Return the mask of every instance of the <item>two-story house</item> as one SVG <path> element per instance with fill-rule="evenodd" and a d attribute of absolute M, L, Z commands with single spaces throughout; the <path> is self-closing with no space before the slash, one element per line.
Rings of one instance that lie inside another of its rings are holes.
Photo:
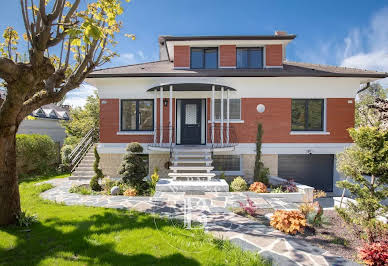
<path fill-rule="evenodd" d="M 262 123 L 264 131 L 262 150 L 264 163 L 271 175 L 295 179 L 297 182 L 328 191 L 335 191 L 335 181 L 340 178 L 335 166 L 335 154 L 341 151 L 352 142 L 346 130 L 354 126 L 355 96 L 361 84 L 387 77 L 386 73 L 357 69 L 286 61 L 287 45 L 297 36 L 277 31 L 274 35 L 244 36 L 189 36 L 185 37 L 159 36 L 160 61 L 96 70 L 86 80 L 97 87 L 100 98 L 100 141 L 98 148 L 101 155 L 101 166 L 105 175 L 115 177 L 127 144 L 135 141 L 142 144 L 149 164 L 149 172 L 158 166 L 162 177 L 192 177 L 196 172 L 201 177 L 210 178 L 222 172 L 226 175 L 241 175 L 250 180 L 253 175 L 256 147 L 257 124 Z M 191 153 L 202 150 L 212 153 L 201 158 L 202 165 L 196 166 L 195 155 Z M 188 154 L 177 155 L 186 149 L 191 149 Z"/>

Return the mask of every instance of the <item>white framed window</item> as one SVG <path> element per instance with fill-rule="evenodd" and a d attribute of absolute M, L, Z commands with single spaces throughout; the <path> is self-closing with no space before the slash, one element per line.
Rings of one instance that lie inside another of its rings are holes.
<path fill-rule="evenodd" d="M 223 172 L 240 172 L 241 170 L 241 159 L 240 155 L 213 155 L 213 161 L 214 171 Z"/>
<path fill-rule="evenodd" d="M 241 99 L 229 99 L 229 108 L 230 106 L 229 118 L 232 120 L 241 120 Z M 215 103 L 214 107 L 215 113 L 215 119 L 220 121 L 221 117 L 221 104 L 220 106 L 221 100 L 216 98 L 214 103 Z M 225 120 L 227 117 L 227 101 L 225 98 L 223 104 L 224 105 L 223 109 L 224 117 Z"/>

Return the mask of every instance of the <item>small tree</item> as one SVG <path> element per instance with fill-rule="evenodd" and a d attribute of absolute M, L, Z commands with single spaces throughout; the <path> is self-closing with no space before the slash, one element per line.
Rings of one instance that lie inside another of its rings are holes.
<path fill-rule="evenodd" d="M 267 185 L 268 185 L 268 168 L 265 168 L 263 163 L 261 160 L 261 154 L 262 139 L 263 133 L 262 124 L 260 123 L 259 122 L 258 127 L 256 142 L 256 156 L 254 172 L 254 181 L 257 182 L 261 182 Z"/>
<path fill-rule="evenodd" d="M 342 153 L 338 155 L 337 169 L 347 177 L 353 181 L 348 180 L 337 182 L 338 187 L 349 190 L 357 203 L 347 202 L 347 208 L 337 208 L 339 215 L 348 223 L 361 226 L 365 230 L 368 242 L 374 242 L 378 234 L 376 228 L 380 228 L 380 224 L 376 218 L 380 215 L 386 215 L 388 208 L 381 202 L 388 197 L 388 131 L 379 130 L 375 127 L 361 127 L 357 129 L 350 129 L 349 132 L 355 144 L 355 145 L 348 148 Z"/>
<path fill-rule="evenodd" d="M 128 152 L 125 154 L 120 168 L 119 173 L 122 177 L 124 182 L 135 188 L 139 191 L 143 191 L 143 187 L 146 182 L 143 180 L 147 173 L 146 165 L 143 159 L 140 155 L 143 151 L 142 147 L 138 142 L 129 143 L 126 150 Z"/>
<path fill-rule="evenodd" d="M 90 181 L 90 186 L 92 190 L 97 191 L 101 191 L 101 186 L 100 186 L 98 181 L 104 177 L 102 170 L 99 167 L 100 157 L 96 147 L 94 147 L 94 152 L 95 160 L 93 166 L 93 167 L 95 174 Z"/>

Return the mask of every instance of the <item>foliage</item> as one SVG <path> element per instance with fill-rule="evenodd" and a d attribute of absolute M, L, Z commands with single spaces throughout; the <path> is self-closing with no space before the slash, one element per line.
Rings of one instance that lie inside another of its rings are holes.
<path fill-rule="evenodd" d="M 270 225 L 274 227 L 275 229 L 279 230 L 288 234 L 295 234 L 298 232 L 303 233 L 306 225 L 306 219 L 304 215 L 300 211 L 296 210 L 276 210 L 274 214 L 272 216 L 270 221 Z"/>
<path fill-rule="evenodd" d="M 71 193 L 76 193 L 84 195 L 89 195 L 93 194 L 93 191 L 89 188 L 83 185 L 75 186 L 77 185 L 73 186 L 72 186 L 69 191 Z"/>
<path fill-rule="evenodd" d="M 388 99 L 385 99 L 377 98 L 373 104 L 369 105 L 370 109 L 374 111 L 376 114 L 378 122 L 378 127 L 383 130 L 388 130 Z"/>
<path fill-rule="evenodd" d="M 313 199 L 317 199 L 319 198 L 326 197 L 326 192 L 322 191 L 323 190 L 318 190 L 314 189 L 313 194 Z"/>
<path fill-rule="evenodd" d="M 68 206 L 45 200 L 38 196 L 51 184 L 36 185 L 37 182 L 41 182 L 49 178 L 68 177 L 68 175 L 60 175 L 25 181 L 21 182 L 20 186 L 21 201 L 24 209 L 38 216 L 38 222 L 32 225 L 29 232 L 16 226 L 0 227 L 0 265 L 11 265 L 15 266 L 32 265 L 70 265 L 74 266 L 91 265 L 208 265 L 266 265 L 259 255 L 244 251 L 225 240 L 214 241 L 214 237 L 201 229 L 195 230 L 184 229 L 183 222 L 169 220 L 141 212 L 97 207 L 77 206 Z M 179 245 L 180 251 L 173 247 Z"/>
<path fill-rule="evenodd" d="M 55 168 L 54 166 L 58 160 L 58 152 L 57 147 L 53 140 L 49 136 L 45 135 L 33 134 L 17 134 L 16 139 L 16 151 L 17 155 L 18 169 L 19 173 L 25 173 L 33 171 L 37 173 L 43 173 Z"/>
<path fill-rule="evenodd" d="M 254 204 L 254 203 L 248 196 L 247 198 L 247 204 L 245 204 L 239 201 L 240 208 L 241 208 L 244 213 L 245 214 L 249 214 L 250 216 L 254 216 L 256 214 L 257 208 Z"/>
<path fill-rule="evenodd" d="M 103 191 L 104 189 L 105 194 L 108 194 L 109 196 L 111 188 L 116 185 L 116 182 L 112 180 L 108 177 L 104 177 L 101 182 L 102 186 Z"/>
<path fill-rule="evenodd" d="M 93 167 L 95 174 L 90 181 L 90 186 L 93 191 L 99 191 L 102 189 L 100 185 L 99 184 L 99 180 L 104 178 L 104 176 L 101 169 L 99 167 L 100 157 L 99 155 L 96 147 L 94 147 L 94 152 L 95 160 L 93 166 Z"/>
<path fill-rule="evenodd" d="M 284 193 L 284 192 L 281 186 L 277 186 L 279 187 L 272 188 L 270 192 L 273 193 Z"/>
<path fill-rule="evenodd" d="M 268 193 L 267 188 L 265 184 L 261 182 L 254 182 L 254 183 L 250 185 L 249 190 L 253 192 L 260 193 Z"/>
<path fill-rule="evenodd" d="M 30 227 L 32 224 L 37 222 L 38 220 L 37 216 L 35 215 L 30 215 L 26 213 L 28 212 L 22 211 L 17 215 L 16 214 L 17 225 L 20 227 Z"/>
<path fill-rule="evenodd" d="M 232 190 L 232 191 L 239 192 L 246 191 L 248 187 L 246 182 L 243 178 L 239 176 L 240 177 L 235 178 L 232 182 L 230 186 Z"/>
<path fill-rule="evenodd" d="M 224 179 L 225 181 L 225 173 L 223 172 L 222 171 L 219 177 L 219 179 Z"/>
<path fill-rule="evenodd" d="M 137 194 L 137 190 L 133 188 L 129 188 L 123 192 L 123 195 L 126 196 L 136 196 Z"/>
<path fill-rule="evenodd" d="M 381 202 L 388 198 L 388 131 L 379 130 L 375 127 L 361 127 L 357 129 L 350 129 L 349 132 L 355 144 L 347 149 L 337 157 L 337 170 L 353 181 L 347 180 L 337 182 L 337 186 L 348 190 L 352 195 L 356 202 L 347 201 L 346 208 L 337 208 L 337 212 L 347 223 L 359 225 L 364 229 L 367 238 L 369 242 L 373 242 L 378 236 L 374 229 L 378 224 L 377 217 L 381 215 L 386 216 L 388 207 Z"/>
<path fill-rule="evenodd" d="M 69 115 L 70 119 L 61 121 L 61 124 L 65 129 L 67 136 L 65 140 L 65 144 L 74 146 L 74 145 L 78 144 L 81 139 L 93 128 L 98 129 L 99 127 L 99 118 L 100 112 L 99 97 L 95 91 L 94 94 L 87 97 L 86 103 L 83 107 L 79 107 L 70 109 Z"/>
<path fill-rule="evenodd" d="M 379 83 L 372 83 L 367 89 L 363 91 L 358 94 L 358 98 L 355 105 L 356 109 L 355 116 L 355 127 L 370 126 L 377 126 L 378 122 L 378 115 L 370 106 L 379 98 L 385 99 L 387 95 L 387 91 L 383 89 Z"/>
<path fill-rule="evenodd" d="M 254 173 L 253 178 L 254 176 L 254 181 L 259 182 L 261 182 L 267 185 L 269 184 L 268 177 L 269 173 L 269 169 L 264 167 L 264 165 L 262 161 L 261 160 L 261 155 L 262 139 L 263 133 L 262 124 L 258 123 L 257 137 L 256 140 L 256 157 L 255 162 Z"/>
<path fill-rule="evenodd" d="M 142 147 L 138 142 L 134 142 L 127 145 L 127 152 L 124 156 L 121 164 L 119 172 L 122 177 L 123 181 L 139 191 L 144 190 L 144 186 L 146 182 L 142 179 L 147 175 L 146 165 L 141 156 L 140 155 L 143 151 Z"/>
<path fill-rule="evenodd" d="M 151 195 L 154 195 L 156 189 L 156 185 L 159 179 L 158 169 L 159 168 L 155 167 L 154 172 L 151 176 L 150 185 L 150 189 Z"/>
<path fill-rule="evenodd" d="M 321 206 L 318 201 L 308 202 L 305 198 L 305 202 L 299 205 L 299 209 L 307 218 L 308 224 L 314 227 L 320 227 L 325 221 L 323 208 Z M 325 192 L 321 190 L 314 190 L 313 193 L 313 200 L 326 196 Z"/>
<path fill-rule="evenodd" d="M 386 239 L 385 241 L 381 241 L 372 243 L 364 243 L 364 246 L 361 248 L 359 250 L 358 258 L 362 260 L 365 264 L 369 265 L 378 266 L 383 266 L 387 265 L 388 259 L 388 242 Z"/>
<path fill-rule="evenodd" d="M 298 189 L 293 179 L 289 179 L 286 181 L 281 185 L 283 192 L 290 193 L 294 192 L 298 192 Z"/>

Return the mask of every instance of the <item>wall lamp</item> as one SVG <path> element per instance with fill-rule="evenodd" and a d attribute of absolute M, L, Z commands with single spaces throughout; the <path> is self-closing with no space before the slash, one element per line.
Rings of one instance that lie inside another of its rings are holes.
<path fill-rule="evenodd" d="M 163 102 L 163 104 L 166 108 L 168 105 L 168 99 L 164 99 Z"/>

